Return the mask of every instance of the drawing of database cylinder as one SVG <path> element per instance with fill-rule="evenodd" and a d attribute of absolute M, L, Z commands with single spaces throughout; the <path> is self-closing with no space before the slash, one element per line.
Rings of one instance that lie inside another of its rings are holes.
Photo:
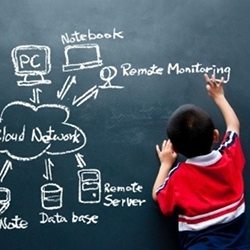
<path fill-rule="evenodd" d="M 99 203 L 100 203 L 101 199 L 101 175 L 99 170 L 95 169 L 84 169 L 78 171 L 79 183 L 79 188 L 78 199 L 80 203 L 90 204 Z"/>
<path fill-rule="evenodd" d="M 50 183 L 43 185 L 41 188 L 41 203 L 43 208 L 47 210 L 51 210 L 60 209 L 62 206 L 63 192 L 63 188 L 58 185 L 54 183 Z"/>

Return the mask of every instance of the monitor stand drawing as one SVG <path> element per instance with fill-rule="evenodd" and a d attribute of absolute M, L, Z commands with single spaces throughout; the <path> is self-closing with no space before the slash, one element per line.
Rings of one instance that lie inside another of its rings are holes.
<path fill-rule="evenodd" d="M 47 79 L 45 79 L 43 74 L 37 74 L 33 75 L 29 74 L 25 74 L 27 75 L 24 75 L 24 79 L 22 80 L 17 81 L 17 85 L 20 86 L 33 86 L 43 84 L 50 84 L 52 83 L 51 80 Z"/>

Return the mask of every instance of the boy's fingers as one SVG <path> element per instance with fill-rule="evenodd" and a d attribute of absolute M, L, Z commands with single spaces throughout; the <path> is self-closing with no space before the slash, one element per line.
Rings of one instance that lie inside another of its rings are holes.
<path fill-rule="evenodd" d="M 211 90 L 211 86 L 208 82 L 206 85 L 206 88 L 209 92 Z"/>
<path fill-rule="evenodd" d="M 206 82 L 209 82 L 210 80 L 211 79 L 207 76 L 209 75 L 205 73 L 204 76 Z"/>
<path fill-rule="evenodd" d="M 215 77 L 213 74 L 211 78 L 209 78 L 208 74 L 204 74 L 204 77 L 206 82 L 206 86 L 208 90 L 215 85 L 216 81 Z"/>
<path fill-rule="evenodd" d="M 211 79 L 214 84 L 216 81 L 215 75 L 213 73 Z"/>
<path fill-rule="evenodd" d="M 224 81 L 224 77 L 221 77 L 221 79 L 216 79 L 214 73 L 211 77 L 210 79 L 207 73 L 205 73 L 204 76 L 206 83 L 212 85 L 218 83 L 216 84 L 221 83 L 225 82 Z"/>
<path fill-rule="evenodd" d="M 162 143 L 162 149 L 166 146 L 167 142 L 165 139 Z"/>
<path fill-rule="evenodd" d="M 170 138 L 169 140 L 168 138 L 167 145 L 170 149 L 173 149 L 173 146 L 171 140 L 170 142 Z"/>
<path fill-rule="evenodd" d="M 220 83 L 222 83 L 223 85 L 224 81 L 224 77 L 221 77 Z"/>
<path fill-rule="evenodd" d="M 161 153 L 162 150 L 168 145 L 168 141 L 166 140 L 165 139 L 162 143 L 161 148 L 160 147 L 157 143 L 156 148 L 156 150 L 158 154 Z"/>
<path fill-rule="evenodd" d="M 156 145 L 156 150 L 159 155 L 160 151 L 159 145 Z"/>

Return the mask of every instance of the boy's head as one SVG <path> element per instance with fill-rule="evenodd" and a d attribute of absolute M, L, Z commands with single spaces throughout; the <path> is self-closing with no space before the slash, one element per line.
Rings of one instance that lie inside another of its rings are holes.
<path fill-rule="evenodd" d="M 212 121 L 208 114 L 200 108 L 194 105 L 186 104 L 187 105 L 180 106 L 171 116 L 169 120 L 167 128 L 167 132 L 168 136 L 171 141 L 176 152 L 180 153 L 189 158 L 210 153 L 211 149 L 214 139 L 214 135 L 216 130 Z"/>

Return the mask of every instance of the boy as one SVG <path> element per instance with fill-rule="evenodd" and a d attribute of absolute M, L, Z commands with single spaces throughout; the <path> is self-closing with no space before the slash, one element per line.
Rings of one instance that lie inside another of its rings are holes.
<path fill-rule="evenodd" d="M 163 214 L 168 215 L 178 212 L 178 223 L 181 249 L 217 249 L 221 250 L 226 249 L 250 249 L 247 243 L 247 230 L 245 214 L 244 187 L 242 174 L 245 161 L 239 139 L 239 134 L 240 124 L 236 114 L 227 100 L 224 95 L 223 78 L 218 82 L 213 75 L 210 79 L 206 73 L 205 75 L 206 87 L 209 95 L 217 106 L 221 112 L 226 124 L 226 131 L 223 141 L 217 150 L 211 150 L 212 144 L 219 141 L 219 132 L 214 126 L 212 121 L 206 112 L 199 108 L 193 105 L 184 105 L 177 109 L 172 115 L 169 120 L 167 128 L 168 140 L 164 140 L 161 146 L 157 145 L 156 148 L 161 165 L 153 187 L 152 196 L 154 200 L 158 203 Z M 177 152 L 187 157 L 186 161 L 179 164 L 170 171 L 177 157 Z"/>

